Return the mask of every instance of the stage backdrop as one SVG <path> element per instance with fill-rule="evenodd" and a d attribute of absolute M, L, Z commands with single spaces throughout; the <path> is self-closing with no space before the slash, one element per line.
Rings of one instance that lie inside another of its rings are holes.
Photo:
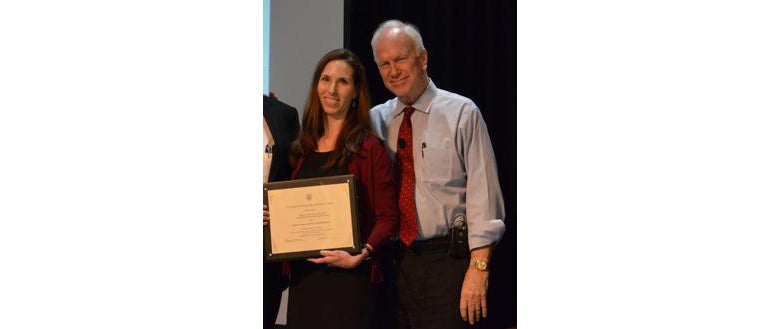
<path fill-rule="evenodd" d="M 373 103 L 378 104 L 394 96 L 384 87 L 373 59 L 370 42 L 374 29 L 384 20 L 397 19 L 414 23 L 420 29 L 429 58 L 428 73 L 438 87 L 469 97 L 479 106 L 487 125 L 498 163 L 501 185 L 506 205 L 506 219 L 507 233 L 496 249 L 492 265 L 489 298 L 489 316 L 490 328 L 506 328 L 516 323 L 517 291 L 516 191 L 516 8 L 515 1 L 435 1 L 405 0 L 393 1 L 371 0 L 345 0 L 345 13 L 344 46 L 356 52 L 366 66 Z"/>
<path fill-rule="evenodd" d="M 275 93 L 280 100 L 296 108 L 301 116 L 304 108 L 313 72 L 318 61 L 324 54 L 333 49 L 343 47 L 343 0 L 320 0 L 316 1 L 306 0 L 269 0 L 270 4 L 270 39 L 268 43 L 270 50 L 270 62 L 268 75 L 270 87 L 268 91 Z"/>

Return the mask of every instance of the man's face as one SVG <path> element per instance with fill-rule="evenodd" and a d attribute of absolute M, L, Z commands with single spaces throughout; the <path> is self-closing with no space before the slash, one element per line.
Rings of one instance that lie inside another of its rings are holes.
<path fill-rule="evenodd" d="M 424 49 L 418 54 L 413 40 L 396 28 L 383 31 L 377 42 L 375 52 L 376 61 L 385 86 L 405 104 L 412 104 L 424 90 L 427 85 L 427 53 Z"/>

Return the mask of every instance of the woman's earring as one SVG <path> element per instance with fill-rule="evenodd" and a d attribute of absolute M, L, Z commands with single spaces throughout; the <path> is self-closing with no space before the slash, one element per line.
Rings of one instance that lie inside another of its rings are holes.
<path fill-rule="evenodd" d="M 351 108 L 356 108 L 357 104 L 356 99 L 353 99 L 352 103 L 351 104 Z"/>

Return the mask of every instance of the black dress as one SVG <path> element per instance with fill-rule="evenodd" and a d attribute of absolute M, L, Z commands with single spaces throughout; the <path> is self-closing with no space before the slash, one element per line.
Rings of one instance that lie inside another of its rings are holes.
<path fill-rule="evenodd" d="M 289 287 L 287 325 L 287 329 L 351 329 L 363 329 L 376 328 L 376 286 L 370 282 L 368 262 L 363 262 L 354 269 L 344 269 L 310 262 L 303 260 L 290 262 L 291 276 Z M 350 174 L 345 166 L 323 169 L 322 165 L 328 160 L 331 152 L 323 153 L 314 152 L 306 157 L 295 179 L 323 177 Z"/>

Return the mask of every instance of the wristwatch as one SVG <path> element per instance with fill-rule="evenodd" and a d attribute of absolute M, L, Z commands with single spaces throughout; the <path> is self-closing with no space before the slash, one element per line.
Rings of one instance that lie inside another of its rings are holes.
<path fill-rule="evenodd" d="M 471 266 L 480 271 L 484 271 L 483 272 L 487 271 L 488 266 L 488 262 L 484 260 L 476 259 L 472 259 L 470 265 Z"/>

